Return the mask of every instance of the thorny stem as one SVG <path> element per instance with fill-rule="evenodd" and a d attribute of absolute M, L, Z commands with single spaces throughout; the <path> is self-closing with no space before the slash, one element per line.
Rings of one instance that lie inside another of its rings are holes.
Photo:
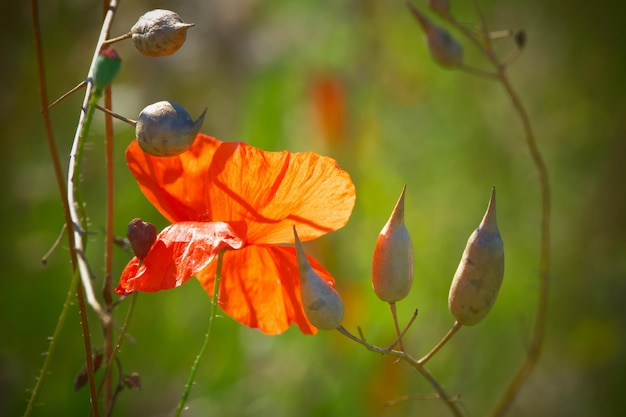
<path fill-rule="evenodd" d="M 456 320 L 452 327 L 446 334 L 442 339 L 431 351 L 418 361 L 419 363 L 423 365 L 435 355 L 456 333 L 460 329 L 462 325 Z"/>
<path fill-rule="evenodd" d="M 454 416 L 459 417 L 463 417 L 467 414 L 461 407 L 460 403 L 452 398 L 447 393 L 432 374 L 417 360 L 405 351 L 391 350 L 379 347 L 371 344 L 366 341 L 362 334 L 359 338 L 351 333 L 342 326 L 339 326 L 337 329 L 341 334 L 362 345 L 370 351 L 386 355 L 391 355 L 399 358 L 410 364 L 412 366 L 430 383 L 437 395 L 448 407 Z"/>
<path fill-rule="evenodd" d="M 57 322 L 43 365 L 24 414 L 25 417 L 30 415 L 40 392 L 59 336 L 67 316 L 75 290 L 78 295 L 84 344 L 90 349 L 85 349 L 88 379 L 90 386 L 91 401 L 96 414 L 98 413 L 97 406 L 97 399 L 94 394 L 95 382 L 92 361 L 92 352 L 90 346 L 90 338 L 84 303 L 82 286 L 78 285 L 79 281 L 79 274 L 77 269 L 78 257 L 75 248 L 75 232 L 71 212 L 72 207 L 68 200 L 64 197 L 67 191 L 64 184 L 63 174 L 56 146 L 48 109 L 48 105 L 40 28 L 38 4 L 36 0 L 31 0 L 31 15 L 33 24 L 35 48 L 39 86 L 40 105 L 51 157 L 64 211 L 65 221 L 68 237 L 73 276 L 63 308 Z"/>
<path fill-rule="evenodd" d="M 218 299 L 223 259 L 225 250 L 221 250 L 218 254 L 217 258 L 216 273 L 210 312 L 208 328 L 201 348 L 192 366 L 188 381 L 176 411 L 175 416 L 180 417 L 190 394 L 200 364 L 205 354 L 208 347 L 213 322 L 216 316 L 216 312 L 218 305 Z"/>
<path fill-rule="evenodd" d="M 80 163 L 80 153 L 85 139 L 83 136 L 85 126 L 89 121 L 87 118 L 88 113 L 87 109 L 94 107 L 90 102 L 93 97 L 93 75 L 96 61 L 101 47 L 109 32 L 111 24 L 119 2 L 116 0 L 111 0 L 105 17 L 87 76 L 87 82 L 85 95 L 69 158 L 67 197 L 72 223 L 76 224 L 84 228 L 83 220 L 80 215 L 78 210 L 82 202 L 78 201 L 75 194 L 77 185 L 80 180 L 78 170 Z M 78 266 L 89 304 L 98 314 L 102 322 L 106 323 L 111 320 L 110 313 L 103 309 L 94 294 L 89 272 L 89 268 L 86 261 L 78 257 Z M 84 252 L 84 247 L 83 240 L 80 234 L 74 230 L 75 250 L 79 252 Z"/>
<path fill-rule="evenodd" d="M 523 384 L 539 359 L 544 342 L 548 301 L 550 275 L 551 205 L 551 195 L 548 170 L 541 152 L 538 147 L 532 127 L 529 116 L 517 93 L 513 87 L 506 72 L 508 61 L 501 63 L 495 55 L 485 20 L 478 1 L 474 0 L 475 6 L 480 18 L 483 37 L 481 41 L 463 26 L 450 16 L 446 18 L 451 24 L 466 35 L 478 48 L 493 65 L 497 71 L 497 77 L 511 100 L 513 106 L 521 121 L 525 136 L 525 141 L 538 174 L 541 202 L 541 223 L 539 281 L 539 291 L 534 328 L 527 356 L 491 413 L 490 417 L 499 417 L 506 413 Z"/>
<path fill-rule="evenodd" d="M 98 399 L 97 390 L 94 377 L 93 376 L 93 352 L 91 344 L 86 307 L 85 298 L 81 281 L 79 280 L 76 285 L 76 292 L 78 301 L 81 327 L 83 335 L 84 350 L 86 354 L 86 367 L 88 371 L 91 371 L 92 376 L 88 378 L 89 388 L 90 392 L 91 408 L 95 417 L 99 417 L 100 415 L 98 404 Z"/>

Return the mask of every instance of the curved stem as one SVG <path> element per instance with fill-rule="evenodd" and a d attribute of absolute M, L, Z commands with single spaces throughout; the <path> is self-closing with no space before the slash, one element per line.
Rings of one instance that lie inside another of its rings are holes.
<path fill-rule="evenodd" d="M 367 342 L 363 336 L 359 337 L 355 336 L 342 326 L 339 326 L 337 329 L 340 333 L 352 340 L 362 345 L 370 351 L 385 355 L 389 355 L 397 357 L 405 361 L 415 368 L 431 385 L 439 398 L 445 403 L 455 417 L 463 417 L 467 415 L 459 403 L 450 397 L 444 389 L 435 378 L 420 362 L 404 351 L 391 350 L 373 345 Z"/>
<path fill-rule="evenodd" d="M 437 345 L 426 355 L 417 362 L 423 365 L 435 355 L 456 333 L 462 326 L 457 320 L 452 327 Z"/>
<path fill-rule="evenodd" d="M 445 19 L 466 35 L 469 40 L 473 42 L 497 70 L 497 78 L 504 88 L 522 124 L 524 132 L 526 145 L 538 175 L 541 205 L 541 224 L 539 272 L 539 290 L 534 327 L 530 344 L 526 358 L 491 413 L 491 417 L 498 417 L 504 415 L 538 360 L 542 349 L 545 333 L 550 276 L 551 206 L 551 195 L 548 170 L 541 152 L 538 147 L 532 127 L 529 116 L 518 95 L 512 85 L 506 72 L 507 62 L 501 63 L 494 53 L 488 33 L 486 22 L 477 0 L 473 0 L 480 19 L 484 45 L 480 40 L 450 16 Z"/>
<path fill-rule="evenodd" d="M 218 254 L 217 260 L 216 273 L 214 283 L 214 287 L 208 328 L 201 348 L 192 366 L 188 381 L 174 416 L 179 417 L 183 410 L 190 394 L 199 366 L 205 354 L 208 347 L 213 321 L 216 316 L 216 312 L 218 305 L 218 298 L 224 252 L 222 249 Z"/>

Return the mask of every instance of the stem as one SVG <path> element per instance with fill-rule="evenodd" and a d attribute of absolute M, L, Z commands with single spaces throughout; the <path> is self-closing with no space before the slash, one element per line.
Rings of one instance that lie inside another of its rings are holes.
<path fill-rule="evenodd" d="M 113 127 L 112 118 L 108 113 L 105 117 L 105 159 L 106 181 L 106 209 L 105 232 L 104 275 L 102 293 L 106 306 L 107 312 L 111 313 L 113 310 L 113 286 L 112 282 L 114 229 L 114 197 L 113 150 Z M 103 324 L 106 357 L 112 356 L 113 348 L 113 324 L 111 320 Z M 113 395 L 112 372 L 104 373 L 104 380 L 106 381 L 105 398 L 106 410 L 112 409 L 113 403 Z M 107 86 L 104 92 L 105 106 L 110 109 L 112 105 L 111 87 Z"/>
<path fill-rule="evenodd" d="M 84 348 L 86 359 L 86 365 L 90 394 L 90 399 L 92 406 L 91 408 L 95 417 L 99 417 L 100 415 L 98 404 L 98 398 L 95 380 L 93 362 L 93 356 L 87 315 L 85 298 L 81 281 L 78 281 L 76 285 L 76 291 L 78 302 L 81 327 L 82 331 Z"/>
<path fill-rule="evenodd" d="M 394 324 L 395 332 L 396 330 L 397 343 L 399 350 L 404 351 L 403 343 L 402 342 L 400 329 L 397 317 L 397 313 L 396 304 L 395 302 L 390 302 L 389 304 Z M 391 345 L 391 347 L 395 346 L 396 342 L 393 342 L 395 343 Z"/>
<path fill-rule="evenodd" d="M 509 408 L 523 384 L 539 359 L 544 342 L 548 301 L 550 274 L 551 209 L 551 195 L 548 170 L 535 138 L 529 116 L 518 95 L 512 86 L 506 72 L 507 62 L 501 63 L 494 54 L 485 19 L 477 0 L 473 0 L 480 19 L 484 45 L 469 31 L 450 16 L 445 19 L 466 35 L 478 48 L 493 65 L 497 71 L 497 77 L 503 86 L 511 101 L 513 106 L 521 121 L 525 137 L 525 141 L 538 175 L 541 201 L 541 227 L 539 264 L 539 291 L 533 332 L 527 356 L 489 416 L 496 417 L 504 415 Z"/>
<path fill-rule="evenodd" d="M 218 253 L 213 295 L 211 305 L 208 328 L 201 348 L 192 366 L 191 371 L 182 396 L 177 408 L 175 415 L 177 417 L 181 415 L 189 396 L 200 364 L 206 352 L 210 338 L 213 322 L 215 317 L 218 304 L 218 297 L 224 251 L 223 249 Z"/>
<path fill-rule="evenodd" d="M 535 139 L 529 117 L 517 94 L 513 88 L 505 72 L 501 69 L 501 81 L 507 93 L 511 99 L 512 103 L 522 122 L 525 134 L 526 143 L 538 172 L 541 196 L 541 238 L 539 284 L 540 285 L 533 334 L 526 358 L 515 375 L 498 403 L 490 415 L 496 417 L 504 415 L 512 403 L 518 392 L 539 359 L 544 342 L 548 301 L 550 274 L 550 240 L 551 196 L 548 171 Z"/>
<path fill-rule="evenodd" d="M 385 355 L 389 355 L 397 357 L 408 363 L 412 366 L 430 383 L 437 395 L 447 406 L 455 417 L 463 417 L 467 415 L 462 408 L 459 402 L 450 397 L 436 379 L 420 362 L 404 351 L 390 350 L 373 345 L 367 342 L 363 336 L 359 337 L 356 336 L 351 333 L 342 326 L 339 326 L 337 329 L 340 333 L 352 340 L 362 345 L 370 351 Z"/>
<path fill-rule="evenodd" d="M 102 45 L 106 38 L 119 3 L 117 0 L 111 0 L 105 17 L 88 72 L 86 90 L 69 158 L 67 197 L 71 219 L 71 223 L 75 224 L 82 228 L 83 222 L 78 210 L 81 205 L 76 196 L 76 185 L 80 179 L 78 170 L 85 133 L 89 127 L 87 117 L 90 106 L 93 110 L 95 105 L 93 92 L 93 74 L 96 61 Z M 77 256 L 78 267 L 83 285 L 85 289 L 88 303 L 98 314 L 102 322 L 106 323 L 111 320 L 110 313 L 103 309 L 94 294 L 89 273 L 89 268 L 85 259 Z M 83 239 L 78 231 L 74 229 L 74 251 L 84 253 Z"/>
<path fill-rule="evenodd" d="M 454 335 L 462 326 L 457 320 L 452 327 L 437 345 L 426 355 L 421 359 L 418 362 L 423 365 L 435 355 Z"/>

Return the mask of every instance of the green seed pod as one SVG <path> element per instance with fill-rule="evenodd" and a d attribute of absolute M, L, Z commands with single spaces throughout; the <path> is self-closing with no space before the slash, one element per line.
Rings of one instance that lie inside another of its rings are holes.
<path fill-rule="evenodd" d="M 143 14 L 131 28 L 132 41 L 135 47 L 144 55 L 151 57 L 167 56 L 172 54 L 180 48 L 186 39 L 186 32 L 193 24 L 184 23 L 178 14 L 168 10 L 156 9 Z"/>
<path fill-rule="evenodd" d="M 422 28 L 425 36 L 430 53 L 434 60 L 443 67 L 450 68 L 458 67 L 463 64 L 464 53 L 461 44 L 445 29 L 436 25 L 429 20 L 410 3 L 407 3 L 413 15 Z"/>
<path fill-rule="evenodd" d="M 407 296 L 412 286 L 413 278 L 413 247 L 411 238 L 404 222 L 404 199 L 406 187 L 405 185 L 389 219 L 379 234 L 374 250 L 372 266 L 372 283 L 375 293 L 381 300 L 391 303 L 401 300 Z"/>
<path fill-rule="evenodd" d="M 305 314 L 309 321 L 317 328 L 323 330 L 330 330 L 335 329 L 341 325 L 344 314 L 344 306 L 341 298 L 336 290 L 320 277 L 311 266 L 303 249 L 295 228 L 294 226 L 294 232 L 296 253 L 301 284 L 301 296 Z"/>
<path fill-rule="evenodd" d="M 478 228 L 473 232 L 468 241 L 455 275 L 450 289 L 448 302 L 450 311 L 457 321 L 461 324 L 469 326 L 479 323 L 489 312 L 495 301 L 501 285 L 504 273 L 504 251 L 503 242 L 498 229 L 496 218 L 496 211 L 495 188 L 493 188 L 491 198 L 486 212 Z"/>
<path fill-rule="evenodd" d="M 172 156 L 180 154 L 190 147 L 199 131 L 204 119 L 207 109 L 203 112 L 197 120 L 193 121 L 188 112 L 179 104 L 167 101 L 161 101 L 145 107 L 139 115 L 136 125 L 136 134 L 139 145 L 146 152 L 155 156 Z"/>

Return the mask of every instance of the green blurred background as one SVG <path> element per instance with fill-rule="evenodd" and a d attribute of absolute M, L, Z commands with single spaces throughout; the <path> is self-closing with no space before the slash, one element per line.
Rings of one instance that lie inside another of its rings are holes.
<path fill-rule="evenodd" d="M 195 118 L 205 107 L 210 108 L 202 131 L 224 140 L 243 140 L 267 150 L 312 150 L 332 156 L 351 174 L 357 188 L 357 204 L 348 226 L 311 244 L 309 248 L 335 276 L 347 309 L 344 326 L 353 331 L 360 325 L 371 342 L 386 346 L 394 337 L 388 307 L 372 294 L 369 274 L 374 243 L 402 188 L 407 183 L 407 223 L 415 245 L 415 280 L 412 294 L 398 305 L 402 323 L 418 308 L 420 313 L 404 344 L 419 358 L 433 346 L 453 323 L 447 308 L 447 291 L 467 238 L 481 219 L 492 186 L 497 186 L 499 223 L 506 247 L 507 262 L 504 285 L 492 313 L 479 326 L 464 329 L 427 365 L 451 394 L 459 394 L 472 417 L 486 414 L 523 359 L 534 318 L 538 287 L 539 197 L 537 177 L 524 144 L 521 126 L 501 86 L 491 81 L 437 67 L 430 59 L 420 31 L 403 2 L 366 0 L 302 1 L 213 0 L 209 1 L 122 1 L 113 26 L 113 35 L 124 34 L 142 13 L 155 7 L 170 8 L 194 24 L 182 49 L 168 58 L 150 59 L 139 55 L 128 41 L 116 46 L 124 65 L 114 84 L 114 109 L 133 119 L 146 104 L 165 99 L 182 103 Z M 531 116 L 539 143 L 548 164 L 553 193 L 552 279 L 546 343 L 541 360 L 511 409 L 510 416 L 624 416 L 626 291 L 625 190 L 624 7 L 616 2 L 500 0 L 484 4 L 485 14 L 493 29 L 526 29 L 529 46 L 509 72 Z M 7 188 L 0 217 L 6 241 L 0 254 L 0 415 L 22 415 L 72 278 L 65 239 L 44 268 L 39 260 L 56 239 L 64 219 L 41 119 L 29 2 L 9 2 L 1 29 L 5 52 L 0 74 L 4 80 L 0 104 L 1 165 Z M 407 365 L 369 352 L 333 331 L 305 337 L 294 328 L 279 336 L 266 336 L 223 317 L 215 323 L 211 343 L 190 398 L 187 416 L 449 416 L 440 400 L 409 400 L 387 408 L 383 404 L 408 394 L 432 393 L 429 385 Z M 126 373 L 139 372 L 143 389 L 120 394 L 115 416 L 171 416 L 209 322 L 209 299 L 194 279 L 176 290 L 139 296 L 129 332 L 134 342 L 124 344 L 120 357 Z M 84 79 L 101 24 L 98 1 L 41 1 L 41 18 L 49 99 L 53 100 Z M 89 409 L 88 390 L 73 392 L 73 378 L 84 361 L 77 307 L 72 306 L 34 415 L 86 416 Z M 86 154 L 84 186 L 92 230 L 88 248 L 93 271 L 102 279 L 104 183 L 102 117 L 97 114 Z M 162 228 L 167 224 L 145 200 L 123 163 L 123 150 L 133 138 L 133 129 L 116 121 L 116 233 L 123 236 L 128 220 L 139 216 Z M 70 97 L 51 111 L 59 152 L 65 166 L 83 93 Z M 343 123 L 333 135 L 324 131 L 315 111 L 318 95 L 329 88 L 345 100 Z M 477 23 L 471 2 L 453 2 L 453 12 L 462 22 Z M 485 67 L 478 54 L 466 43 L 467 61 Z M 128 256 L 120 249 L 115 254 L 115 270 L 118 275 Z M 97 322 L 92 315 L 94 345 L 102 344 Z M 513 41 L 498 41 L 504 57 L 513 47 Z M 121 323 L 127 302 L 116 311 Z M 425 0 L 413 4 L 425 10 Z"/>

